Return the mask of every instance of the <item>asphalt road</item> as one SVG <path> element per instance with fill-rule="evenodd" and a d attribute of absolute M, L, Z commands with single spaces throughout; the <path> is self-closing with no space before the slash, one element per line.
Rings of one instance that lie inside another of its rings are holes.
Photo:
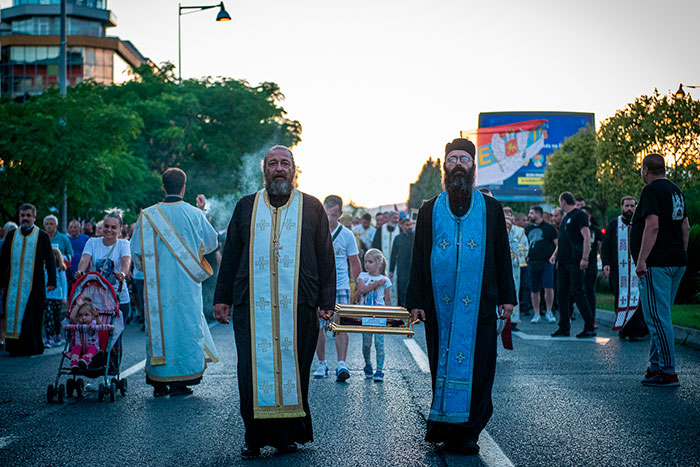
<path fill-rule="evenodd" d="M 514 337 L 515 351 L 500 350 L 494 392 L 495 413 L 481 439 L 482 455 L 467 458 L 443 452 L 423 440 L 430 399 L 430 378 L 420 367 L 424 342 L 422 326 L 418 326 L 413 354 L 400 336 L 386 336 L 385 382 L 378 384 L 362 376 L 361 336 L 352 334 L 348 362 L 352 375 L 347 383 L 336 383 L 333 378 L 311 381 L 310 397 L 315 440 L 295 454 L 283 456 L 268 447 L 257 461 L 241 462 L 239 451 L 243 438 L 243 425 L 239 415 L 233 334 L 229 326 L 214 325 L 212 331 L 222 362 L 211 365 L 192 397 L 154 399 L 139 364 L 145 357 L 144 335 L 137 326 L 128 326 L 125 336 L 125 355 L 121 370 L 130 372 L 128 394 L 114 402 L 98 402 L 95 392 L 62 404 L 46 404 L 46 386 L 54 379 L 60 357 L 53 348 L 46 355 L 31 358 L 0 356 L 0 466 L 121 465 L 178 466 L 272 465 L 279 466 L 490 465 L 602 466 L 637 465 L 700 465 L 700 352 L 677 346 L 678 369 L 681 382 L 680 388 L 646 388 L 639 383 L 645 369 L 649 342 L 619 342 L 608 326 L 599 328 L 599 339 L 557 341 L 547 337 L 555 325 L 523 323 L 520 327 L 524 334 Z M 334 341 L 328 338 L 329 361 L 335 362 Z M 582 326 L 577 320 L 571 331 Z"/>

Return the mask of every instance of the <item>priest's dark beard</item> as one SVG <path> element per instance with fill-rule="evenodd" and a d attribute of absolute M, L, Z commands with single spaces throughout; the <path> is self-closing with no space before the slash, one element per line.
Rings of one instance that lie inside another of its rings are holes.
<path fill-rule="evenodd" d="M 273 196 L 282 196 L 291 194 L 292 189 L 292 185 L 290 181 L 284 180 L 286 181 L 266 181 L 265 187 L 269 194 Z"/>
<path fill-rule="evenodd" d="M 465 200 L 470 198 L 472 190 L 474 186 L 475 172 L 475 166 L 473 166 L 468 170 L 463 169 L 461 166 L 457 166 L 451 171 L 445 170 L 443 181 L 443 187 L 448 193 L 450 199 L 459 200 Z"/>

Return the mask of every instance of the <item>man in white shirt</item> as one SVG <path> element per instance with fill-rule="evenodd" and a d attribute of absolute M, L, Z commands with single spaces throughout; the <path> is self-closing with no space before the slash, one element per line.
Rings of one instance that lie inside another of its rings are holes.
<path fill-rule="evenodd" d="M 324 208 L 328 218 L 331 237 L 335 252 L 336 274 L 336 304 L 350 304 L 350 277 L 348 273 L 348 267 L 353 280 L 356 280 L 361 271 L 358 249 L 354 234 L 338 222 L 342 213 L 342 199 L 335 195 L 330 195 L 324 199 Z M 345 361 L 347 353 L 349 338 L 347 333 L 339 333 L 335 338 L 336 349 L 338 361 L 336 371 L 336 382 L 345 382 L 350 376 Z M 314 379 L 326 378 L 329 372 L 325 354 L 325 332 L 323 328 L 319 334 L 316 349 L 319 362 L 319 366 L 313 374 Z"/>

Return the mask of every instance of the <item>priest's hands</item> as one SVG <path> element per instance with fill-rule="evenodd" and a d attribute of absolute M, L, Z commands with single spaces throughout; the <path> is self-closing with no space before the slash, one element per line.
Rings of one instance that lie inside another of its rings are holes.
<path fill-rule="evenodd" d="M 229 324 L 230 310 L 230 305 L 229 305 L 219 303 L 214 305 L 214 315 L 217 321 L 223 324 Z"/>
<path fill-rule="evenodd" d="M 609 265 L 605 265 L 603 268 L 603 271 L 605 278 L 608 278 L 610 273 L 610 267 Z"/>
<path fill-rule="evenodd" d="M 318 315 L 320 319 L 329 320 L 331 319 L 334 313 L 334 310 L 319 310 Z"/>
<path fill-rule="evenodd" d="M 499 305 L 498 309 L 499 313 L 499 319 L 505 319 L 503 320 L 510 318 L 512 314 L 514 306 L 513 304 L 502 304 L 504 305 Z"/>
<path fill-rule="evenodd" d="M 196 205 L 200 210 L 205 211 L 206 203 L 206 199 L 204 195 L 202 194 L 198 194 L 196 198 Z"/>
<path fill-rule="evenodd" d="M 410 318 L 412 322 L 421 321 L 425 321 L 426 317 L 425 316 L 425 311 L 422 309 L 411 309 L 410 314 Z"/>

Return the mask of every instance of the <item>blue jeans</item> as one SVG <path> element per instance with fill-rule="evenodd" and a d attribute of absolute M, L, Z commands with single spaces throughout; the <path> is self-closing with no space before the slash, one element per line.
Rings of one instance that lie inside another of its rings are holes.
<path fill-rule="evenodd" d="M 671 311 L 680 283 L 685 271 L 685 267 L 648 267 L 647 274 L 641 277 L 639 283 L 640 299 L 645 320 L 651 335 L 651 346 L 649 359 L 651 371 L 656 371 L 660 370 L 665 373 L 675 374 L 675 342 L 671 316 Z"/>

